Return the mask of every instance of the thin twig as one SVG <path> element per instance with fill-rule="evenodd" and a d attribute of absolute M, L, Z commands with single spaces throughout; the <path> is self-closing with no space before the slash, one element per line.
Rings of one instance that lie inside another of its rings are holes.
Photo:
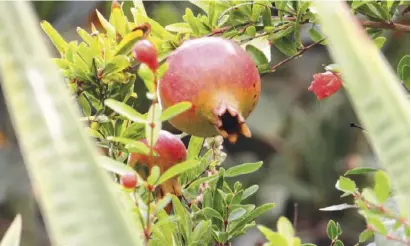
<path fill-rule="evenodd" d="M 209 166 L 211 165 L 208 165 L 201 174 L 200 174 L 187 183 L 183 188 L 184 189 L 188 188 L 191 184 L 197 180 L 209 170 Z"/>
<path fill-rule="evenodd" d="M 368 201 L 359 193 L 354 193 L 353 195 L 355 199 L 359 199 L 363 201 L 368 208 L 371 209 L 377 210 L 386 216 L 386 217 L 391 218 L 399 222 L 403 225 L 409 227 L 409 225 L 408 221 L 404 218 L 400 217 L 388 210 L 382 205 L 377 205 L 372 203 Z"/>
<path fill-rule="evenodd" d="M 150 154 L 149 152 L 150 158 L 150 162 L 153 163 L 153 153 L 154 143 L 153 145 L 155 123 L 155 106 L 158 102 L 157 96 L 155 93 L 154 96 L 152 100 L 152 118 L 150 124 L 151 131 L 150 132 Z M 149 237 L 151 233 L 151 228 L 150 207 L 152 191 L 151 186 L 150 184 L 148 188 L 147 209 L 147 220 L 145 234 L 146 246 L 150 245 L 149 244 Z M 157 91 L 157 76 L 155 71 L 154 74 L 154 91 Z"/>
<path fill-rule="evenodd" d="M 365 20 L 367 21 L 360 21 L 360 22 L 363 27 L 366 27 L 380 29 L 394 30 L 397 31 L 410 33 L 410 26 L 392 22 L 380 22 Z"/>
<path fill-rule="evenodd" d="M 293 226 L 295 230 L 296 231 L 297 231 L 298 215 L 298 203 L 294 203 L 294 211 L 293 222 Z"/>
<path fill-rule="evenodd" d="M 301 55 L 313 47 L 322 42 L 326 39 L 324 38 L 320 40 L 305 47 L 299 50 L 296 54 L 285 59 L 271 67 L 271 71 L 273 72 L 274 71 L 279 67 L 292 60 L 297 57 Z"/>

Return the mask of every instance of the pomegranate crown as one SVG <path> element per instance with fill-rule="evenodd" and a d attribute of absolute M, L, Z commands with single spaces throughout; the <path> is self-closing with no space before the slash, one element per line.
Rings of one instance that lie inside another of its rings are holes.
<path fill-rule="evenodd" d="M 245 120 L 241 113 L 232 107 L 223 103 L 222 103 L 220 107 L 213 112 L 217 116 L 217 120 L 214 125 L 221 136 L 227 139 L 231 143 L 236 143 L 240 134 L 246 137 L 250 138 L 252 134 L 245 122 Z"/>

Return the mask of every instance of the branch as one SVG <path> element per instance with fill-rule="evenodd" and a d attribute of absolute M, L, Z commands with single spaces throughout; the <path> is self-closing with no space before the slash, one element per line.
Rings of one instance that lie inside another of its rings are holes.
<path fill-rule="evenodd" d="M 405 25 L 392 22 L 380 22 L 370 21 L 366 20 L 368 21 L 360 21 L 361 25 L 364 27 L 374 28 L 379 29 L 384 29 L 393 30 L 397 31 L 410 33 L 410 26 Z"/>
<path fill-rule="evenodd" d="M 276 64 L 271 68 L 271 72 L 273 72 L 279 67 L 292 60 L 297 57 L 301 55 L 313 47 L 322 42 L 326 39 L 324 38 L 320 40 L 305 47 L 300 50 L 294 55 L 285 59 L 282 61 Z"/>

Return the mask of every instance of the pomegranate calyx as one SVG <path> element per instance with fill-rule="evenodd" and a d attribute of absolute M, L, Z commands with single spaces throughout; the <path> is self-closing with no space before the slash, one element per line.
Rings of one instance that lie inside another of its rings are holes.
<path fill-rule="evenodd" d="M 217 130 L 222 137 L 227 139 L 231 143 L 236 143 L 240 134 L 246 136 L 244 137 L 250 138 L 252 134 L 245 122 L 245 120 L 241 113 L 240 113 L 234 108 L 229 105 L 223 104 L 214 112 L 217 120 L 214 124 Z"/>

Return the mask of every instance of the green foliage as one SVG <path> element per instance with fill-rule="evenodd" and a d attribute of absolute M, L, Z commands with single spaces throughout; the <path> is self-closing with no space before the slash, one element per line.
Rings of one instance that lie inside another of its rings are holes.
<path fill-rule="evenodd" d="M 409 193 L 410 181 L 409 173 L 410 167 L 410 145 L 409 136 L 410 128 L 409 101 L 400 82 L 393 69 L 389 67 L 378 49 L 356 25 L 353 18 L 349 13 L 349 9 L 340 2 L 326 2 L 315 5 L 320 17 L 323 29 L 330 42 L 329 48 L 334 59 L 341 67 L 345 86 L 355 108 L 357 115 L 366 131 L 365 135 L 369 140 L 370 144 L 386 170 L 393 185 L 394 190 L 400 194 L 400 205 L 405 214 L 409 216 L 410 197 Z M 379 2 L 367 2 L 353 9 L 371 18 L 381 20 L 386 20 L 391 17 L 388 6 Z M 381 117 L 381 112 L 384 112 L 384 117 Z M 354 41 L 351 37 L 357 37 Z M 369 63 L 370 59 L 374 62 Z"/>

